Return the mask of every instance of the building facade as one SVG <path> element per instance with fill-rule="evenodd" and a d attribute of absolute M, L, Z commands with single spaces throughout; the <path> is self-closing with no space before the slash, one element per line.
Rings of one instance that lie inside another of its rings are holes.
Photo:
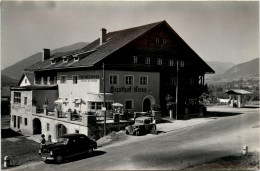
<path fill-rule="evenodd" d="M 178 113 L 185 113 L 188 109 L 198 105 L 198 98 L 205 89 L 204 80 L 205 73 L 215 73 L 181 38 L 169 25 L 166 21 L 146 25 L 113 32 L 107 33 L 105 29 L 101 29 L 101 37 L 85 47 L 81 49 L 64 53 L 59 53 L 51 54 L 49 49 L 44 49 L 42 61 L 35 64 L 25 69 L 26 71 L 34 74 L 34 83 L 29 85 L 25 83 L 26 76 L 23 76 L 20 82 L 20 86 L 12 90 L 12 109 L 11 113 L 12 117 L 11 126 L 13 129 L 17 128 L 17 123 L 21 124 L 20 118 L 30 117 L 29 122 L 33 124 L 21 130 L 33 133 L 37 126 L 41 125 L 41 130 L 51 130 L 53 136 L 56 137 L 64 133 L 72 133 L 77 132 L 84 133 L 88 135 L 93 126 L 89 121 L 89 113 L 95 113 L 95 116 L 103 116 L 102 110 L 106 110 L 107 117 L 112 111 L 112 103 L 121 103 L 129 113 L 150 111 L 152 106 L 161 106 L 162 115 L 168 115 L 167 104 L 167 96 L 171 96 L 173 101 L 178 101 Z M 70 114 L 65 120 L 57 115 L 68 112 L 80 115 L 81 121 L 73 121 Z M 37 114 L 37 111 L 42 111 L 43 114 Z M 38 119 L 38 124 L 32 121 Z M 50 118 L 52 112 L 54 117 Z"/>

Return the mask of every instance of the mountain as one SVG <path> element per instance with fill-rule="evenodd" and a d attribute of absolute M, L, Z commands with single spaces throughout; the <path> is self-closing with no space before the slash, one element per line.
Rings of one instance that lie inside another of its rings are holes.
<path fill-rule="evenodd" d="M 230 81 L 235 80 L 243 78 L 258 77 L 259 77 L 259 58 L 256 58 L 256 59 L 236 65 L 227 70 L 223 73 L 214 76 L 211 78 L 216 80 L 219 79 L 232 80 Z"/>
<path fill-rule="evenodd" d="M 19 80 L 22 75 L 24 69 L 40 61 L 42 57 L 42 53 L 40 52 L 37 53 L 20 61 L 6 68 L 1 71 L 3 75 Z M 81 42 L 77 43 L 67 46 L 55 49 L 51 51 L 51 54 L 58 52 L 62 52 L 71 51 L 75 50 L 80 49 L 87 45 L 89 43 L 84 42 Z"/>
<path fill-rule="evenodd" d="M 224 73 L 226 71 L 232 67 L 236 65 L 231 62 L 227 62 L 213 61 L 206 61 L 206 62 L 215 72 L 215 74 L 207 74 L 206 77 L 208 79 L 214 77 L 216 75 Z"/>
<path fill-rule="evenodd" d="M 9 77 L 5 75 L 1 74 L 1 83 L 2 87 L 4 85 L 13 85 L 17 84 L 19 80 Z"/>

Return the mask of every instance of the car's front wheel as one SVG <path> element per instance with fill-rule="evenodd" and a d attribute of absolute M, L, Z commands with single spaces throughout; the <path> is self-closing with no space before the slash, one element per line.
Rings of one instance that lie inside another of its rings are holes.
<path fill-rule="evenodd" d="M 88 155 L 92 155 L 93 153 L 94 152 L 92 147 L 89 147 L 88 150 Z"/>
<path fill-rule="evenodd" d="M 58 163 L 62 163 L 63 159 L 64 158 L 60 155 L 56 157 L 56 162 Z"/>

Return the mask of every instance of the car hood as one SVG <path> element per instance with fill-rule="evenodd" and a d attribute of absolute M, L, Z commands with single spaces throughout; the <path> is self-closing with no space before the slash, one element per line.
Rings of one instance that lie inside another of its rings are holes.
<path fill-rule="evenodd" d="M 141 124 L 135 124 L 131 126 L 135 126 L 133 127 L 137 126 L 143 126 L 143 124 L 139 123 Z"/>
<path fill-rule="evenodd" d="M 62 143 L 53 143 L 55 144 L 50 144 L 45 147 L 46 149 L 51 150 L 57 148 L 64 148 L 66 145 Z"/>

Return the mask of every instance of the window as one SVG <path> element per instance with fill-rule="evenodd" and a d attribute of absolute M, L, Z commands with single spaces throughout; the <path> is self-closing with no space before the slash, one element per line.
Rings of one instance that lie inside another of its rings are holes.
<path fill-rule="evenodd" d="M 180 67 L 184 67 L 184 61 L 180 61 Z"/>
<path fill-rule="evenodd" d="M 166 45 L 166 39 L 163 39 L 163 45 Z"/>
<path fill-rule="evenodd" d="M 160 42 L 158 37 L 155 38 L 156 44 L 157 44 L 161 43 Z"/>
<path fill-rule="evenodd" d="M 78 134 L 79 132 L 79 130 L 74 130 L 76 131 L 74 132 Z"/>
<path fill-rule="evenodd" d="M 74 62 L 79 61 L 79 57 L 74 57 Z"/>
<path fill-rule="evenodd" d="M 133 76 L 125 76 L 126 85 L 133 85 Z"/>
<path fill-rule="evenodd" d="M 190 81 L 190 85 L 194 85 L 194 81 L 195 82 L 193 78 L 191 78 Z"/>
<path fill-rule="evenodd" d="M 77 84 L 78 80 L 78 76 L 72 76 L 73 80 L 73 84 Z"/>
<path fill-rule="evenodd" d="M 147 82 L 148 78 L 147 76 L 140 76 L 140 85 L 148 85 L 148 80 Z"/>
<path fill-rule="evenodd" d="M 157 65 L 162 65 L 162 58 L 157 58 Z"/>
<path fill-rule="evenodd" d="M 133 56 L 133 63 L 137 63 L 138 61 L 138 60 L 137 56 Z"/>
<path fill-rule="evenodd" d="M 24 124 L 27 125 L 27 118 L 24 118 Z"/>
<path fill-rule="evenodd" d="M 24 105 L 27 105 L 27 97 L 24 97 Z"/>
<path fill-rule="evenodd" d="M 55 59 L 52 59 L 51 62 L 51 64 L 55 64 L 56 63 Z"/>
<path fill-rule="evenodd" d="M 66 82 L 66 76 L 60 76 L 60 82 L 61 84 L 65 84 Z"/>
<path fill-rule="evenodd" d="M 97 102 L 96 108 L 97 110 L 101 110 L 102 106 L 102 102 Z"/>
<path fill-rule="evenodd" d="M 169 66 L 174 66 L 174 61 L 173 60 L 169 60 Z"/>
<path fill-rule="evenodd" d="M 21 92 L 14 92 L 14 103 L 21 103 Z"/>
<path fill-rule="evenodd" d="M 68 62 L 68 58 L 66 57 L 63 58 L 63 63 L 64 63 Z"/>
<path fill-rule="evenodd" d="M 150 64 L 150 57 L 145 57 L 145 64 Z"/>
<path fill-rule="evenodd" d="M 77 108 L 81 105 L 79 103 L 75 103 L 75 107 Z"/>
<path fill-rule="evenodd" d="M 126 110 L 133 109 L 133 100 L 125 100 L 125 108 Z"/>
<path fill-rule="evenodd" d="M 50 125 L 51 124 L 47 123 L 47 131 L 50 131 Z"/>
<path fill-rule="evenodd" d="M 27 84 L 27 79 L 25 79 L 25 84 Z"/>
<path fill-rule="evenodd" d="M 106 110 L 111 110 L 112 108 L 112 106 L 113 102 L 107 102 L 105 103 L 106 105 Z"/>
<path fill-rule="evenodd" d="M 16 115 L 13 115 L 13 126 L 16 127 Z"/>
<path fill-rule="evenodd" d="M 110 83 L 111 85 L 116 84 L 118 84 L 118 75 L 110 75 L 109 80 L 110 78 Z"/>
<path fill-rule="evenodd" d="M 91 102 L 91 109 L 94 110 L 101 110 L 102 106 L 103 106 L 103 102 Z"/>
<path fill-rule="evenodd" d="M 95 102 L 91 102 L 91 109 L 95 110 L 96 108 L 96 103 Z"/>

